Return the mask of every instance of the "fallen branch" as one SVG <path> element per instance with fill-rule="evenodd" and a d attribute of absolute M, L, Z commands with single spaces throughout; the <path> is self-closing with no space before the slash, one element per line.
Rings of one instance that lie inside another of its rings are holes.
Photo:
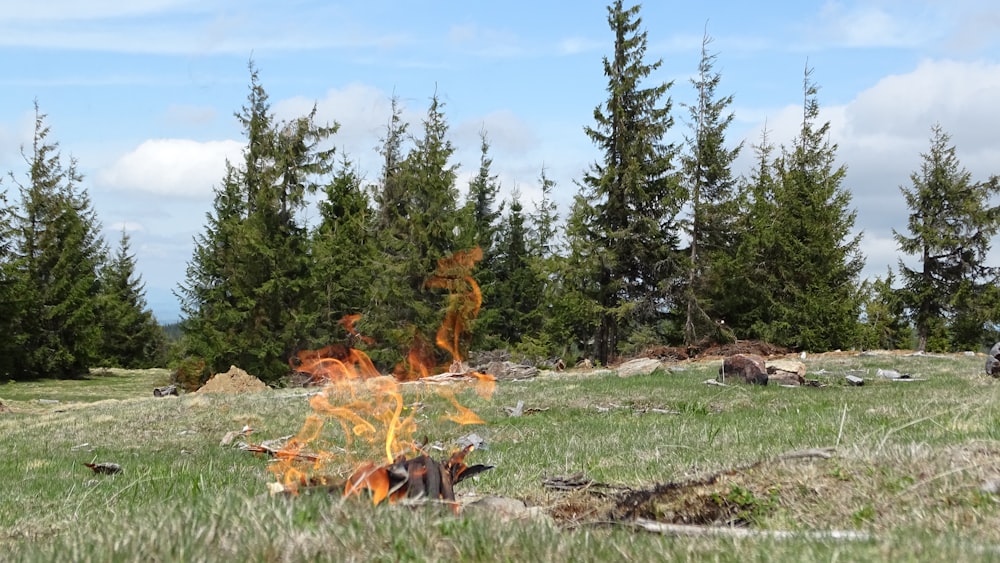
<path fill-rule="evenodd" d="M 243 450 L 252 453 L 257 453 L 264 454 L 270 457 L 279 457 L 282 459 L 297 461 L 301 461 L 313 463 L 320 461 L 321 456 L 316 454 L 283 452 L 281 449 L 262 444 L 239 443 L 238 447 Z"/>
<path fill-rule="evenodd" d="M 785 540 L 792 539 L 852 541 L 871 541 L 875 538 L 867 533 L 845 530 L 805 531 L 770 530 L 761 530 L 733 527 L 705 526 L 688 525 L 665 523 L 642 518 L 638 518 L 626 523 L 643 530 L 668 536 L 687 537 L 721 537 L 741 539 L 772 539 Z"/>

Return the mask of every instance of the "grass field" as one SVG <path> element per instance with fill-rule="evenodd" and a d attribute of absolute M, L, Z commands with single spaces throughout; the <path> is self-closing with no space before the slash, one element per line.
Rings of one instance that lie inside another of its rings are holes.
<path fill-rule="evenodd" d="M 414 409 L 418 438 L 441 443 L 443 458 L 459 438 L 473 431 L 488 443 L 466 460 L 497 467 L 455 487 L 463 503 L 486 495 L 520 500 L 536 510 L 505 516 L 499 510 L 467 508 L 458 515 L 440 505 L 380 505 L 315 488 L 296 495 L 268 494 L 270 460 L 219 442 L 227 432 L 250 426 L 254 443 L 297 433 L 310 411 L 303 388 L 235 395 L 198 393 L 157 400 L 151 390 L 170 379 L 166 370 L 100 372 L 84 380 L 0 384 L 0 483 L 0 559 L 7 561 L 565 561 L 674 560 L 771 561 L 888 560 L 959 561 L 1000 559 L 1000 382 L 982 375 L 983 355 L 919 356 L 844 353 L 806 358 L 810 377 L 827 385 L 797 388 L 705 385 L 718 371 L 719 361 L 678 364 L 649 375 L 623 379 L 605 371 L 546 374 L 529 381 L 500 383 L 490 401 L 456 386 L 457 397 L 486 421 L 480 426 L 458 426 L 441 419 L 449 403 L 421 386 L 406 386 L 404 397 Z M 357 441 L 351 452 L 334 457 L 325 474 L 344 479 L 360 461 L 384 457 L 379 448 Z M 748 536 L 675 536 L 676 530 L 642 531 L 636 522 L 697 524 L 700 530 L 746 529 Z M 835 448 L 831 457 L 782 458 L 783 454 L 809 448 Z M 922 381 L 893 382 L 875 377 L 878 368 L 899 370 Z M 96 475 L 83 463 L 114 462 L 123 468 L 117 475 Z M 552 480 L 590 482 L 587 487 L 556 490 L 543 485 Z M 847 372 L 868 373 L 864 387 L 845 386 Z M 523 400 L 524 415 L 512 418 L 506 409 Z M 328 447 L 334 452 L 344 442 L 331 430 Z M 858 533 L 845 539 L 816 534 L 833 531 Z"/>

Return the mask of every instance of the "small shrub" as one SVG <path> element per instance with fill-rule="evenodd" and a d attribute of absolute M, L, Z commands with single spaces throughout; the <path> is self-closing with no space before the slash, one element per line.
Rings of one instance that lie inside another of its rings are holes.
<path fill-rule="evenodd" d="M 181 360 L 172 377 L 172 383 L 189 392 L 195 391 L 203 385 L 208 378 L 209 374 L 205 360 L 199 357 L 187 357 Z"/>

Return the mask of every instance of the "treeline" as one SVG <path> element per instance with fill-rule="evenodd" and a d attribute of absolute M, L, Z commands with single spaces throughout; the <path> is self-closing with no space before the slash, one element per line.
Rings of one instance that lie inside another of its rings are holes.
<path fill-rule="evenodd" d="M 93 366 L 140 368 L 164 364 L 166 340 L 146 304 L 142 282 L 136 273 L 127 233 L 123 230 L 116 251 L 112 252 L 101 236 L 101 227 L 78 172 L 75 160 L 62 158 L 58 144 L 49 140 L 50 131 L 36 102 L 34 135 L 31 146 L 22 149 L 27 171 L 23 174 L 9 173 L 9 183 L 0 194 L 0 372 L 0 378 L 17 380 L 47 377 L 67 378 L 83 375 Z"/>
<path fill-rule="evenodd" d="M 591 358 L 603 364 L 658 344 L 685 344 L 693 348 L 731 339 L 761 339 L 799 350 L 918 346 L 931 350 L 978 347 L 993 336 L 990 321 L 996 317 L 995 272 L 983 264 L 999 214 L 988 206 L 997 182 L 974 183 L 960 167 L 946 134 L 935 126 L 929 155 L 903 194 L 912 211 L 906 233 L 897 233 L 902 252 L 918 257 L 918 269 L 901 266 L 901 288 L 891 269 L 884 278 L 861 282 L 863 258 L 843 166 L 838 166 L 827 123 L 819 122 L 818 88 L 808 68 L 804 74 L 802 125 L 796 138 L 776 146 L 766 133 L 753 148 L 756 163 L 749 176 L 736 176 L 731 166 L 744 146 L 727 142 L 733 98 L 717 94 L 721 80 L 707 35 L 693 86 L 697 101 L 686 108 L 684 143 L 669 143 L 676 124 L 669 83 L 647 83 L 662 61 L 646 62 L 647 37 L 637 7 L 608 6 L 608 22 L 615 40 L 613 54 L 603 60 L 608 95 L 584 130 L 604 155 L 584 172 L 568 216 L 561 222 L 552 198 L 554 183 L 540 169 L 541 199 L 526 210 L 517 191 L 501 202 L 487 134 L 482 134 L 478 172 L 468 185 L 459 187 L 443 102 L 434 95 L 420 124 L 405 123 L 396 99 L 380 144 L 381 171 L 369 186 L 351 161 L 328 150 L 338 127 L 316 124 L 315 112 L 292 121 L 275 121 L 254 65 L 247 102 L 238 115 L 248 142 L 243 161 L 230 167 L 219 189 L 181 290 L 187 352 L 219 371 L 234 363 L 271 380 L 285 373 L 296 350 L 348 339 L 338 321 L 347 314 L 362 314 L 356 326 L 369 343 L 364 346 L 379 367 L 387 370 L 404 361 L 413 342 L 429 339 L 444 316 L 447 296 L 426 284 L 439 259 L 478 246 L 484 255 L 475 272 L 483 293 L 483 309 L 465 346 L 474 349 L 504 348 L 532 358 Z M 304 220 L 307 194 L 319 193 L 319 222 L 310 229 Z"/>
<path fill-rule="evenodd" d="M 252 62 L 247 102 L 236 114 L 247 142 L 241 160 L 228 163 L 178 292 L 182 310 L 177 356 L 214 373 L 235 364 L 271 382 L 287 375 L 296 352 L 343 341 L 363 348 L 384 372 L 412 360 L 409 351 L 439 363 L 446 360 L 432 341 L 450 303 L 444 290 L 427 283 L 443 258 L 477 247 L 483 252 L 474 272 L 484 303 L 462 350 L 506 349 L 525 358 L 575 361 L 583 356 L 605 364 L 656 345 L 685 345 L 693 349 L 736 339 L 760 339 L 798 350 L 865 348 L 976 349 L 997 339 L 995 324 L 1000 308 L 996 270 L 985 265 L 991 239 L 998 229 L 997 178 L 976 182 L 961 165 L 947 133 L 933 125 L 929 150 L 901 193 L 910 211 L 908 223 L 895 233 L 901 254 L 912 260 L 874 280 L 860 280 L 863 261 L 850 192 L 826 123 L 819 121 L 818 89 L 807 67 L 803 77 L 802 123 L 796 136 L 777 144 L 766 130 L 750 148 L 727 139 L 733 97 L 719 94 L 721 79 L 708 35 L 691 86 L 696 94 L 693 104 L 681 107 L 686 125 L 679 132 L 670 93 L 676 86 L 651 79 L 663 61 L 646 61 L 647 37 L 638 6 L 625 8 L 619 0 L 607 8 L 614 52 L 602 61 L 608 92 L 584 130 L 603 155 L 576 180 L 577 192 L 565 218 L 559 215 L 552 195 L 557 186 L 540 168 L 541 198 L 526 207 L 516 188 L 502 200 L 487 131 L 481 134 L 478 171 L 468 184 L 459 187 L 444 103 L 433 95 L 420 123 L 407 123 L 395 98 L 378 149 L 382 167 L 370 184 L 350 157 L 333 151 L 338 125 L 317 123 L 316 110 L 292 120 L 277 120 Z M 34 186 L 52 191 L 47 233 L 69 228 L 59 241 L 77 240 L 78 255 L 35 262 L 30 213 L 4 206 L 3 272 L 2 331 L 24 336 L 3 340 L 6 373 L 72 373 L 105 353 L 95 319 L 119 314 L 105 303 L 130 301 L 108 297 L 108 272 L 132 264 L 124 235 L 119 266 L 105 259 L 93 215 L 72 165 L 64 170 L 52 156 L 40 118 L 28 182 L 20 190 L 26 206 Z M 56 330 L 73 332 L 66 340 L 93 352 L 55 354 L 45 337 Z M 26 303 L 47 282 L 64 291 L 48 305 Z M 737 175 L 732 165 L 743 150 L 753 150 L 753 170 Z M 24 356 L 61 359 L 60 367 L 9 359 Z M 351 336 L 340 321 L 348 315 L 361 315 Z M 134 305 L 142 311 L 141 285 L 133 284 Z M 70 265 L 84 272 L 55 272 Z"/>

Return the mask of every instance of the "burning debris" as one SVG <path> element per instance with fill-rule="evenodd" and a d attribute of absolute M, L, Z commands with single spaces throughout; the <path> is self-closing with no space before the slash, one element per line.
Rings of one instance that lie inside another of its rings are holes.
<path fill-rule="evenodd" d="M 464 463 L 465 456 L 475 448 L 470 445 L 455 453 L 445 462 L 439 462 L 422 453 L 410 459 L 400 456 L 391 464 L 379 466 L 369 462 L 360 466 L 348 480 L 344 492 L 344 497 L 355 495 L 366 489 L 371 492 L 373 504 L 377 505 L 384 500 L 395 501 L 405 498 L 439 500 L 451 503 L 455 501 L 454 485 L 468 478 L 494 467 L 480 464 L 469 466 Z"/>
<path fill-rule="evenodd" d="M 419 405 L 407 404 L 403 397 L 401 383 L 420 383 L 420 390 L 432 390 L 451 404 L 454 410 L 444 418 L 457 424 L 483 424 L 482 419 L 459 402 L 451 384 L 468 383 L 484 399 L 490 398 L 495 387 L 495 377 L 466 369 L 460 350 L 467 323 L 478 314 L 481 303 L 481 292 L 469 272 L 483 254 L 478 248 L 439 261 L 437 270 L 426 286 L 449 290 L 448 312 L 436 336 L 436 344 L 453 358 L 446 370 L 435 366 L 427 344 L 416 342 L 406 360 L 389 376 L 381 374 L 364 352 L 353 347 L 357 342 L 371 342 L 354 328 L 360 315 L 347 316 L 340 322 L 349 334 L 348 343 L 328 346 L 319 350 L 299 352 L 290 363 L 293 370 L 307 378 L 308 384 L 324 386 L 321 391 L 309 396 L 311 412 L 300 431 L 277 450 L 249 444 L 247 450 L 274 456 L 276 462 L 270 469 L 280 480 L 269 487 L 272 492 L 296 493 L 300 487 L 330 484 L 328 465 L 345 457 L 333 455 L 331 449 L 352 453 L 355 440 L 359 439 L 384 450 L 384 463 L 362 462 L 347 480 L 343 494 L 350 497 L 366 490 L 371 492 L 374 504 L 403 499 L 431 499 L 454 503 L 454 484 L 493 467 L 484 465 L 466 466 L 464 459 L 474 446 L 465 447 L 443 462 L 432 459 L 413 440 L 417 424 L 415 416 Z M 332 422 L 334 434 L 343 437 L 343 445 L 330 446 L 325 435 Z"/>

